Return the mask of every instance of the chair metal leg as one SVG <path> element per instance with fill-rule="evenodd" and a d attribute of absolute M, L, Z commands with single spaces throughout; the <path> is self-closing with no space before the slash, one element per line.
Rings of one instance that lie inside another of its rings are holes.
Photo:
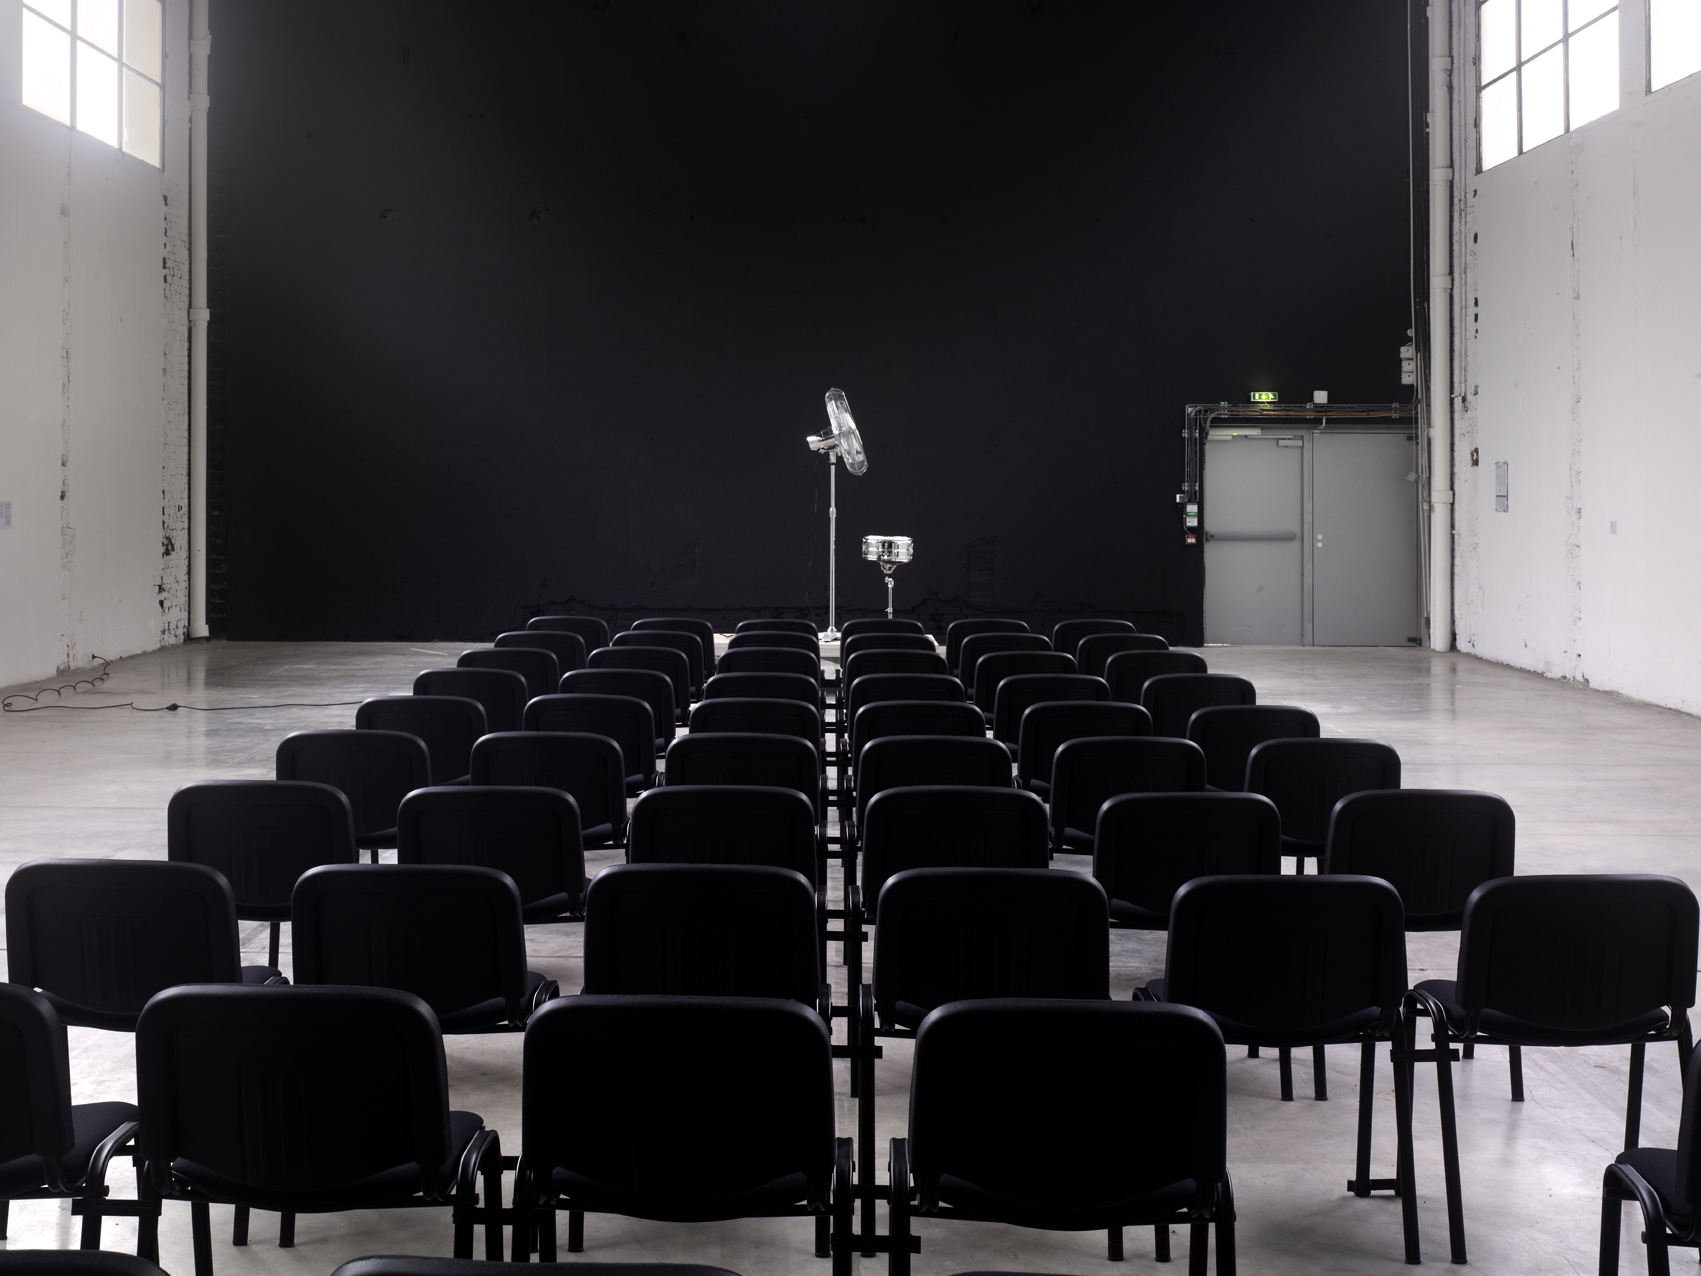
<path fill-rule="evenodd" d="M 236 1205 L 234 1209 L 233 1216 L 232 1245 L 238 1247 L 247 1246 L 249 1238 L 250 1216 L 250 1207 L 243 1205 Z"/>
<path fill-rule="evenodd" d="M 1437 1023 L 1435 1037 L 1438 1095 L 1440 1111 L 1449 1224 L 1451 1261 L 1459 1265 L 1467 1262 L 1464 1225 L 1462 1215 L 1462 1193 L 1455 1105 L 1449 1056 L 1450 1046 L 1444 1026 Z M 1521 1081 L 1521 1068 L 1513 1073 Z"/>
<path fill-rule="evenodd" d="M 569 1210 L 568 1219 L 568 1241 L 567 1248 L 569 1253 L 582 1253 L 584 1246 L 584 1212 L 580 1210 Z"/>
<path fill-rule="evenodd" d="M 159 1255 L 158 1246 L 158 1228 L 160 1213 L 160 1199 L 146 1174 L 138 1166 L 138 1200 L 153 1207 L 142 1211 L 138 1224 L 137 1256 L 157 1264 Z"/>
<path fill-rule="evenodd" d="M 556 1211 L 554 1207 L 546 1203 L 537 1209 L 538 1235 L 537 1251 L 540 1262 L 557 1262 Z"/>
<path fill-rule="evenodd" d="M 1393 1051 L 1396 1107 L 1396 1192 L 1400 1199 L 1406 1263 L 1415 1265 L 1421 1262 L 1415 1182 L 1415 1162 L 1413 1146 L 1413 1097 L 1415 1072 L 1409 1057 L 1415 1048 L 1415 1017 L 1403 1009 L 1395 1028 L 1397 1048 Z M 1368 1155 L 1360 1165 L 1368 1166 Z M 1400 1060 L 1403 1052 L 1408 1061 Z"/>
<path fill-rule="evenodd" d="M 1170 1230 L 1168 1222 L 1154 1225 L 1154 1258 L 1156 1262 L 1167 1263 L 1171 1261 Z"/>
<path fill-rule="evenodd" d="M 295 1240 L 296 1216 L 294 1212 L 285 1212 L 280 1215 L 280 1225 L 278 1247 L 283 1248 L 294 1248 Z"/>
<path fill-rule="evenodd" d="M 815 1256 L 819 1258 L 827 1258 L 831 1256 L 831 1221 L 829 1215 L 825 1214 L 815 1216 Z"/>
<path fill-rule="evenodd" d="M 213 1267 L 210 1222 L 210 1209 L 207 1201 L 191 1201 L 193 1259 L 195 1276 L 213 1276 Z"/>
<path fill-rule="evenodd" d="M 890 1190 L 888 1276 L 910 1276 L 911 1269 L 910 1256 L 910 1202 L 911 1180 L 909 1169 L 907 1139 L 894 1139 L 890 1141 L 889 1168 Z"/>
<path fill-rule="evenodd" d="M 1640 1117 L 1642 1105 L 1645 1057 L 1645 1043 L 1632 1043 L 1629 1071 L 1624 1150 L 1638 1147 Z"/>
<path fill-rule="evenodd" d="M 1618 1276 L 1619 1264 L 1623 1197 L 1614 1190 L 1615 1173 L 1610 1167 L 1603 1178 L 1598 1270 L 1600 1276 Z"/>
<path fill-rule="evenodd" d="M 1468 1041 L 1463 1044 L 1461 1052 L 1462 1058 L 1466 1060 L 1474 1059 L 1474 1042 Z"/>
<path fill-rule="evenodd" d="M 877 1256 L 871 1246 L 876 1235 L 875 1158 L 876 1091 L 873 1052 L 875 1041 L 875 1016 L 871 986 L 861 985 L 852 989 L 859 1009 L 858 1018 L 861 1035 L 858 1044 L 864 1047 L 864 1057 L 852 1061 L 853 1070 L 860 1075 L 861 1090 L 858 1102 L 857 1150 L 860 1162 L 861 1230 L 865 1245 L 862 1257 L 871 1258 Z"/>
<path fill-rule="evenodd" d="M 1260 1057 L 1260 1047 L 1255 1045 L 1247 1047 L 1247 1058 L 1251 1058 L 1255 1059 Z"/>
<path fill-rule="evenodd" d="M 486 1212 L 486 1260 L 499 1261 L 503 1258 L 502 1211 L 502 1161 L 498 1145 L 495 1154 L 487 1164 L 483 1171 L 484 1195 L 483 1205 Z"/>
<path fill-rule="evenodd" d="M 1524 1102 L 1524 1091 L 1521 1047 L 1514 1045 L 1508 1047 L 1511 1099 L 1515 1102 Z"/>
<path fill-rule="evenodd" d="M 514 1262 L 529 1262 L 532 1245 L 533 1221 L 527 1168 L 522 1165 L 516 1169 L 512 1200 L 512 1233 L 509 1259 Z"/>
<path fill-rule="evenodd" d="M 1361 1047 L 1355 1176 L 1348 1189 L 1361 1199 L 1370 1196 L 1370 1162 L 1371 1156 L 1374 1077 L 1375 1065 L 1375 1042 L 1365 1041 Z"/>
<path fill-rule="evenodd" d="M 1319 1102 L 1328 1100 L 1327 1080 L 1326 1047 L 1321 1044 L 1313 1045 L 1314 1099 Z"/>
<path fill-rule="evenodd" d="M 1280 1092 L 1281 1101 L 1291 1102 L 1293 1098 L 1291 1047 L 1284 1046 L 1279 1048 Z"/>
<path fill-rule="evenodd" d="M 1235 1215 L 1232 1182 L 1226 1174 L 1219 1190 L 1214 1212 L 1214 1221 L 1218 1249 L 1217 1262 L 1217 1276 L 1236 1276 Z"/>
<path fill-rule="evenodd" d="M 1107 1260 L 1112 1261 L 1124 1261 L 1123 1230 L 1120 1226 L 1107 1229 Z"/>
<path fill-rule="evenodd" d="M 6 1239 L 8 1234 L 9 1216 L 9 1200 L 0 1199 L 0 1240 Z"/>
<path fill-rule="evenodd" d="M 278 968 L 280 953 L 280 940 L 281 922 L 274 921 L 270 923 L 268 955 L 268 965 L 273 968 Z"/>
<path fill-rule="evenodd" d="M 1211 1224 L 1205 1221 L 1194 1221 L 1190 1227 L 1189 1276 L 1207 1276 L 1208 1270 L 1209 1240 Z"/>

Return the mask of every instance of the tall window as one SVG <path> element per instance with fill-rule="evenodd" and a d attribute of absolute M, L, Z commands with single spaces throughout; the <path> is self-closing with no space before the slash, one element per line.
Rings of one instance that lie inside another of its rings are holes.
<path fill-rule="evenodd" d="M 162 0 L 24 0 L 22 15 L 22 103 L 159 168 L 161 161 Z"/>
<path fill-rule="evenodd" d="M 1618 43 L 1618 8 L 1616 0 L 1483 0 L 1478 9 L 1480 163 L 1485 170 L 1614 110 L 1619 104 Z"/>
<path fill-rule="evenodd" d="M 1701 0 L 1649 0 L 1649 87 L 1651 91 L 1663 88 L 1679 79 L 1701 72 Z"/>

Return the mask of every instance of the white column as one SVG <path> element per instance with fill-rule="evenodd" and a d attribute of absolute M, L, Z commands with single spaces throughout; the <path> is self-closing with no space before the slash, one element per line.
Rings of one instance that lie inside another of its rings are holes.
<path fill-rule="evenodd" d="M 1453 424 L 1452 379 L 1452 207 L 1451 16 L 1449 0 L 1432 0 L 1428 10 L 1429 60 L 1429 144 L 1430 166 L 1429 248 L 1430 273 L 1428 418 L 1431 451 L 1430 588 L 1430 646 L 1437 651 L 1450 650 L 1453 638 L 1452 592 L 1454 575 L 1452 442 Z"/>

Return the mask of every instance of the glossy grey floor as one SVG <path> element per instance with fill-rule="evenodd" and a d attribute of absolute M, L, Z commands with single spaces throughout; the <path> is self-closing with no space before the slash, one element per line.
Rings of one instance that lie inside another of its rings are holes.
<path fill-rule="evenodd" d="M 1701 720 L 1464 657 L 1409 650 L 1237 648 L 1206 651 L 1213 670 L 1249 675 L 1265 703 L 1303 703 L 1318 712 L 1327 735 L 1382 738 L 1401 752 L 1405 785 L 1478 788 L 1504 794 L 1517 810 L 1519 871 L 1658 871 L 1701 884 Z M 353 703 L 315 708 L 239 708 L 229 712 L 46 712 L 0 716 L 0 875 L 36 856 L 163 856 L 166 800 L 176 786 L 196 779 L 271 776 L 275 743 L 290 730 L 352 725 Z M 1457 1070 L 1471 1266 L 1497 1273 L 1578 1272 L 1595 1269 L 1600 1175 L 1620 1146 L 1627 1050 L 1526 1051 L 1527 1102 L 1509 1103 L 1504 1052 L 1494 1048 Z M 1250 1272 L 1393 1272 L 1403 1269 L 1398 1203 L 1388 1196 L 1358 1201 L 1343 1191 L 1352 1166 L 1357 1060 L 1340 1047 L 1329 1053 L 1330 1101 L 1311 1100 L 1309 1063 L 1296 1061 L 1297 1102 L 1279 1103 L 1275 1059 L 1230 1056 L 1230 1161 L 1238 1198 L 1241 1269 Z M 115 663 L 107 681 L 59 703 L 217 706 L 341 702 L 408 690 L 417 669 L 449 663 L 462 644 L 212 644 L 168 650 Z M 276 1248 L 276 1216 L 256 1213 L 252 1244 L 240 1250 L 229 1245 L 230 1210 L 214 1208 L 216 1268 L 226 1276 L 323 1276 L 344 1259 L 370 1253 L 449 1254 L 448 1219 L 434 1210 L 303 1217 L 293 1250 Z M 701 1261 L 751 1275 L 829 1270 L 812 1256 L 810 1224 L 797 1219 L 680 1226 L 592 1216 L 583 1259 Z M 1102 1233 L 1052 1234 L 995 1226 L 922 1221 L 918 1274 L 992 1268 L 1085 1274 L 1151 1268 L 1150 1231 L 1129 1230 L 1127 1261 L 1108 1263 Z M 451 1101 L 479 1112 L 518 1150 L 520 1038 L 449 1038 Z M 1417 1084 L 1417 1165 L 1425 1263 L 1447 1263 L 1434 1080 L 1424 1069 Z M 123 1034 L 72 1030 L 75 1100 L 134 1098 L 132 1040 Z M 1650 1051 L 1643 1142 L 1670 1146 L 1680 1100 L 1674 1049 Z M 879 1164 L 907 1118 L 908 1049 L 891 1045 L 879 1067 Z M 57 1202 L 13 1205 L 10 1248 L 75 1245 L 71 1214 Z M 581 943 L 576 927 L 531 927 L 531 963 L 570 990 L 579 987 Z M 1113 933 L 1113 993 L 1119 997 L 1162 970 L 1163 938 Z M 1457 947 L 1451 935 L 1412 937 L 1411 978 L 1450 977 Z M 188 1207 L 168 1204 L 162 1226 L 162 1263 L 180 1276 L 191 1272 Z M 1385 1057 L 1377 1069 L 1377 1174 L 1392 1173 L 1392 1078 Z M 1638 1224 L 1627 1212 L 1623 1270 L 1641 1270 Z M 840 1063 L 839 1132 L 854 1134 L 854 1114 Z M 108 1223 L 108 1248 L 134 1248 L 134 1224 Z M 263 954 L 263 928 L 247 927 L 244 948 Z M 1087 870 L 1086 858 L 1059 857 L 1056 867 Z M 1175 1262 L 1185 1262 L 1187 1235 L 1176 1233 Z"/>

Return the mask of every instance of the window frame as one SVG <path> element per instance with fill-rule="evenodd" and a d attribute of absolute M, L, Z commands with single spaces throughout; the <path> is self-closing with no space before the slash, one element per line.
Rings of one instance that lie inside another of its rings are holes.
<path fill-rule="evenodd" d="M 1563 125 L 1559 133 L 1535 145 L 1540 146 L 1572 132 L 1571 111 L 1571 41 L 1609 20 L 1620 22 L 1619 37 L 1624 33 L 1619 16 L 1628 0 L 1617 0 L 1613 5 L 1573 30 L 1570 25 L 1570 0 L 1560 0 L 1560 37 L 1525 56 L 1523 44 L 1522 0 L 1503 0 L 1512 5 L 1513 61 L 1511 67 L 1489 80 L 1483 79 L 1482 10 L 1490 0 L 1475 0 L 1475 59 L 1477 74 L 1475 108 L 1478 142 L 1476 159 L 1478 174 L 1516 159 L 1534 149 L 1525 145 L 1523 75 L 1529 64 L 1556 49 L 1560 50 L 1561 74 L 1561 117 Z M 1484 165 L 1480 141 L 1482 134 L 1482 100 L 1487 90 L 1508 80 L 1512 82 L 1516 145 L 1513 154 L 1490 165 Z"/>
<path fill-rule="evenodd" d="M 114 0 L 117 13 L 116 42 L 118 52 L 112 53 L 80 32 L 82 0 L 66 0 L 70 10 L 70 26 L 66 26 L 39 0 L 20 0 L 20 18 L 34 17 L 68 37 L 69 122 L 64 125 L 155 169 L 163 170 L 165 110 L 164 74 L 164 0 L 152 0 L 160 9 L 158 60 L 158 77 L 127 60 L 129 0 Z M 116 65 L 116 142 L 112 143 L 82 125 L 79 92 L 79 52 L 84 45 L 101 57 L 109 58 Z M 159 159 L 151 159 L 125 146 L 125 74 L 133 74 L 152 87 L 158 95 L 158 108 L 155 124 L 154 153 Z M 47 114 L 26 103 L 22 103 L 38 114 Z M 63 123 L 56 116 L 47 115 L 57 123 Z"/>

